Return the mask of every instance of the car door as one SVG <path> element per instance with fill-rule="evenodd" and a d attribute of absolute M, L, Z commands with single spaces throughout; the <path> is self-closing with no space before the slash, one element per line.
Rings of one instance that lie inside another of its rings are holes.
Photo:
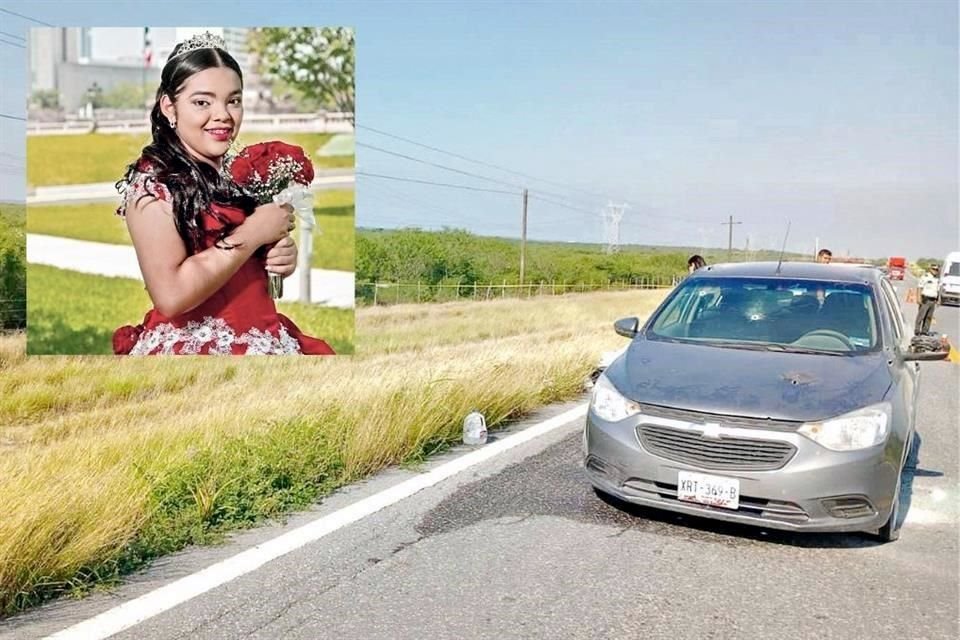
<path fill-rule="evenodd" d="M 882 307 L 887 317 L 893 340 L 893 352 L 890 359 L 891 374 L 895 387 L 893 395 L 895 417 L 898 412 L 906 419 L 909 433 L 915 427 L 915 422 L 920 370 L 918 362 L 905 362 L 897 355 L 909 351 L 909 337 L 897 296 L 891 284 L 886 280 L 881 280 L 880 286 L 882 293 Z"/>

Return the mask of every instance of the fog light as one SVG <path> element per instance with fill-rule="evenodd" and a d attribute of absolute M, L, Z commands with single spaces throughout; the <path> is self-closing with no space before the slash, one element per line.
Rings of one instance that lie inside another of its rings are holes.
<path fill-rule="evenodd" d="M 876 511 L 871 503 L 865 498 L 861 496 L 844 496 L 835 498 L 825 499 L 821 501 L 825 509 L 832 517 L 845 519 L 869 516 L 874 515 Z"/>

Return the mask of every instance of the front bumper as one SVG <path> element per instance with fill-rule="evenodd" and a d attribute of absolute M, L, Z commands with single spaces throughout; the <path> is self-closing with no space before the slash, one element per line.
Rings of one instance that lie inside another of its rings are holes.
<path fill-rule="evenodd" d="M 940 292 L 940 300 L 941 304 L 960 304 L 960 291 L 950 291 L 942 289 Z"/>
<path fill-rule="evenodd" d="M 619 423 L 606 423 L 590 410 L 587 416 L 584 437 L 584 465 L 587 477 L 593 486 L 626 502 L 697 516 L 782 530 L 819 532 L 870 531 L 878 529 L 888 520 L 896 493 L 902 444 L 891 434 L 887 444 L 858 452 L 834 452 L 820 446 L 794 431 L 720 426 L 721 438 L 745 438 L 792 445 L 795 450 L 780 468 L 762 471 L 694 465 L 653 454 L 642 445 L 636 429 L 641 423 L 689 429 L 690 424 L 671 419 L 635 416 Z M 740 506 L 736 510 L 681 501 L 677 497 L 678 471 L 688 471 L 738 479 L 740 483 Z"/>

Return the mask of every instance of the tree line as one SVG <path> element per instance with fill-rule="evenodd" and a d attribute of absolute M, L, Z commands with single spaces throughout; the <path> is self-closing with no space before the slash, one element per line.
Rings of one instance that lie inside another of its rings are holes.
<path fill-rule="evenodd" d="M 26 270 L 24 205 L 12 205 L 0 202 L 0 330 L 24 329 L 26 324 Z"/>
<path fill-rule="evenodd" d="M 358 230 L 356 238 L 356 264 L 357 296 L 367 302 L 372 300 L 372 288 L 364 282 L 420 283 L 426 287 L 438 285 L 461 284 L 466 292 L 474 284 L 518 284 L 519 278 L 520 242 L 515 240 L 477 236 L 463 230 L 426 231 L 414 229 L 399 230 Z M 686 273 L 687 254 L 681 251 L 647 251 L 628 249 L 619 253 L 605 254 L 599 245 L 528 242 L 526 250 L 524 283 L 594 284 L 664 280 Z"/>

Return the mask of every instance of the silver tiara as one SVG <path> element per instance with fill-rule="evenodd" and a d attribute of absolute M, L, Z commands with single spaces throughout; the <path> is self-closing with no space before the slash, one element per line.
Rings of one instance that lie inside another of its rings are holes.
<path fill-rule="evenodd" d="M 226 51 L 226 44 L 224 39 L 208 31 L 201 34 L 194 35 L 183 42 L 175 54 L 169 57 L 173 58 L 192 51 L 205 48 L 217 48 Z"/>

